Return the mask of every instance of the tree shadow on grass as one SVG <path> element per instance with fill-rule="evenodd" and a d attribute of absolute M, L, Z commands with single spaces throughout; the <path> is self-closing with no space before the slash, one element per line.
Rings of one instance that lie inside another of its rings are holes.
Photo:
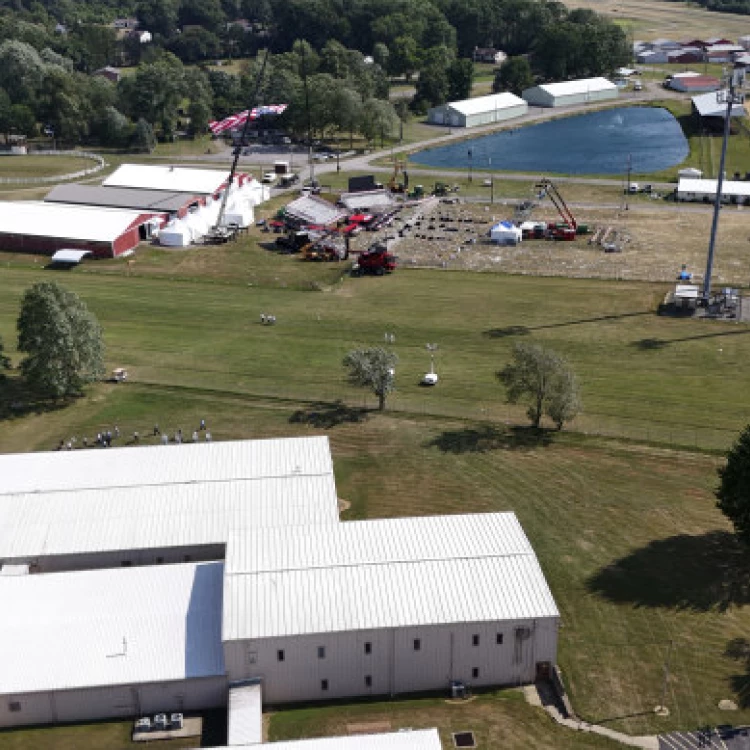
<path fill-rule="evenodd" d="M 483 335 L 489 338 L 505 338 L 515 336 L 523 336 L 531 334 L 531 329 L 525 326 L 519 325 L 514 325 L 501 328 L 490 329 L 483 332 Z"/>
<path fill-rule="evenodd" d="M 750 555 L 733 534 L 725 531 L 713 531 L 695 536 L 684 534 L 654 541 L 600 570 L 587 581 L 588 591 L 616 603 L 630 603 L 639 607 L 659 607 L 698 612 L 725 611 L 731 607 L 750 603 Z"/>
<path fill-rule="evenodd" d="M 22 378 L 12 375 L 4 377 L 0 374 L 0 422 L 11 418 L 20 417 L 30 414 L 40 414 L 64 409 L 76 401 L 76 397 L 68 397 L 57 399 L 43 397 L 27 387 Z"/>
<path fill-rule="evenodd" d="M 436 447 L 443 452 L 459 454 L 468 453 L 481 453 L 501 449 L 532 449 L 549 445 L 552 441 L 552 434 L 549 430 L 536 429 L 529 427 L 499 427 L 492 425 L 484 425 L 479 427 L 469 427 L 456 430 L 447 430 L 428 442 L 426 447 Z"/>
<path fill-rule="evenodd" d="M 359 423 L 365 421 L 369 410 L 362 407 L 350 407 L 339 400 L 333 403 L 317 402 L 306 408 L 295 411 L 289 418 L 289 422 L 295 424 L 307 424 L 316 428 L 327 429 L 346 423 Z"/>
<path fill-rule="evenodd" d="M 750 641 L 742 637 L 732 639 L 728 642 L 725 649 L 724 656 L 729 658 L 742 665 L 744 672 L 743 674 L 734 674 L 729 677 L 729 683 L 732 691 L 735 695 L 737 705 L 741 708 L 745 709 L 750 707 Z"/>

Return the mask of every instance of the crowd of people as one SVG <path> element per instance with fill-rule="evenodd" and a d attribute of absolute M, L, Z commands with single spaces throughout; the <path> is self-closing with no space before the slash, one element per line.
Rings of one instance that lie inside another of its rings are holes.
<path fill-rule="evenodd" d="M 73 436 L 67 440 L 61 439 L 56 450 L 71 450 L 83 448 L 108 448 L 123 438 L 121 445 L 136 445 L 141 443 L 141 435 L 140 431 L 134 431 L 129 439 L 122 434 L 117 424 L 111 429 L 107 429 L 97 433 L 95 438 L 90 439 L 86 436 L 81 438 L 80 443 L 77 437 Z M 178 445 L 187 441 L 180 427 L 173 433 L 162 431 L 158 423 L 156 423 L 150 436 L 159 440 L 162 445 L 167 445 L 171 442 Z M 205 419 L 201 419 L 197 429 L 193 430 L 189 440 L 195 443 L 200 442 L 202 437 L 205 442 L 212 442 L 212 435 L 207 427 Z"/>

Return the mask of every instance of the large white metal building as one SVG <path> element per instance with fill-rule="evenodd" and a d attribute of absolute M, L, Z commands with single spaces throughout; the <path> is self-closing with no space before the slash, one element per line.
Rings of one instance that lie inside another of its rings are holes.
<path fill-rule="evenodd" d="M 523 99 L 509 92 L 504 92 L 481 97 L 448 103 L 428 110 L 428 121 L 433 124 L 443 125 L 453 127 L 474 127 L 508 120 L 519 117 L 527 113 L 528 105 Z"/>
<path fill-rule="evenodd" d="M 677 189 L 677 199 L 681 201 L 696 201 L 711 202 L 715 200 L 718 188 L 718 179 L 702 179 L 680 178 Z M 721 201 L 726 203 L 750 204 L 750 182 L 731 180 L 724 180 L 722 184 L 722 190 Z"/>
<path fill-rule="evenodd" d="M 559 107 L 583 104 L 614 99 L 618 97 L 618 89 L 616 85 L 605 78 L 598 77 L 594 78 L 584 79 L 555 83 L 543 84 L 526 89 L 522 93 L 522 98 L 530 105 L 544 107 Z"/>
<path fill-rule="evenodd" d="M 259 741 L 261 704 L 447 689 L 453 679 L 480 686 L 526 683 L 549 671 L 556 658 L 558 612 L 537 559 L 514 514 L 504 513 L 350 522 L 339 522 L 333 469 L 327 437 L 111 449 L 97 449 L 0 456 L 0 600 L 9 613 L 0 622 L 0 726 L 87 720 L 228 705 L 231 744 Z"/>

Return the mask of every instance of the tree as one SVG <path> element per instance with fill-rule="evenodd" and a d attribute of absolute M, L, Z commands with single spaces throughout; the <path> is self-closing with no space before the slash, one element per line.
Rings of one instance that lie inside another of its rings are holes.
<path fill-rule="evenodd" d="M 507 91 L 520 96 L 523 90 L 532 87 L 534 83 L 534 79 L 530 65 L 526 57 L 511 57 L 506 60 L 496 72 L 493 84 L 493 92 L 496 93 Z"/>
<path fill-rule="evenodd" d="M 746 545 L 750 545 L 750 425 L 747 425 L 727 454 L 727 464 L 723 467 L 719 468 L 718 473 L 721 482 L 716 492 L 717 506 L 732 523 L 738 538 Z"/>
<path fill-rule="evenodd" d="M 175 33 L 178 15 L 178 0 L 141 0 L 136 7 L 136 15 L 142 27 L 153 33 L 157 33 L 168 39 Z"/>
<path fill-rule="evenodd" d="M 156 144 L 156 140 L 152 126 L 143 118 L 139 118 L 136 124 L 133 134 L 131 143 L 133 150 L 138 152 L 149 153 L 153 150 Z"/>
<path fill-rule="evenodd" d="M 384 410 L 388 394 L 394 390 L 395 374 L 395 367 L 399 360 L 396 354 L 381 347 L 349 351 L 342 363 L 349 371 L 348 375 L 350 384 L 365 388 L 370 388 L 378 398 L 380 411 Z"/>
<path fill-rule="evenodd" d="M 4 349 L 4 344 L 1 336 L 0 339 L 0 380 L 2 380 L 6 377 L 3 371 L 11 368 L 11 363 L 9 357 L 5 354 Z"/>
<path fill-rule="evenodd" d="M 28 355 L 21 363 L 21 371 L 29 386 L 42 395 L 56 398 L 79 394 L 85 384 L 99 380 L 104 375 L 102 331 L 97 319 L 78 296 L 53 282 L 40 282 L 28 289 L 23 296 L 17 324 L 18 334 L 18 350 Z"/>
<path fill-rule="evenodd" d="M 518 343 L 514 346 L 512 354 L 513 360 L 500 371 L 496 373 L 497 377 L 506 388 L 506 395 L 508 402 L 513 403 L 523 400 L 529 403 L 527 414 L 534 428 L 539 428 L 542 417 L 546 413 L 554 422 L 559 430 L 566 421 L 572 420 L 581 408 L 576 377 L 563 358 L 555 352 L 539 345 Z"/>
<path fill-rule="evenodd" d="M 469 99 L 471 93 L 474 71 L 473 61 L 469 59 L 455 59 L 447 69 L 448 91 L 448 100 L 453 101 Z"/>

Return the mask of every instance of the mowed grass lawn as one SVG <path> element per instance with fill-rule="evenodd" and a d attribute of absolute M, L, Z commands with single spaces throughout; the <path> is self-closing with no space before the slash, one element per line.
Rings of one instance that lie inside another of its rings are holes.
<path fill-rule="evenodd" d="M 357 404 L 374 403 L 373 396 L 347 386 L 340 360 L 352 348 L 382 344 L 386 331 L 396 334 L 395 350 L 400 358 L 391 408 L 412 413 L 523 422 L 523 408 L 506 405 L 494 373 L 507 362 L 515 341 L 537 342 L 565 354 L 580 377 L 585 410 L 574 426 L 578 430 L 619 435 L 643 440 L 725 449 L 747 420 L 750 374 L 744 365 L 750 354 L 750 327 L 743 325 L 660 318 L 653 313 L 667 288 L 662 285 L 401 270 L 386 278 L 345 278 L 341 264 L 310 264 L 258 250 L 266 266 L 262 273 L 251 262 L 241 271 L 241 257 L 231 259 L 234 280 L 192 278 L 205 266 L 209 274 L 214 250 L 204 249 L 176 255 L 173 280 L 167 259 L 151 273 L 148 258 L 137 261 L 129 278 L 124 265 L 91 264 L 62 275 L 40 269 L 6 266 L 0 278 L 0 332 L 11 351 L 20 296 L 34 281 L 56 279 L 80 294 L 104 325 L 108 367 L 128 367 L 134 382 L 184 389 L 188 392 L 225 392 L 256 397 L 331 400 L 342 398 Z M 423 389 L 418 383 L 430 364 L 425 344 L 438 343 L 436 362 L 441 379 L 439 389 Z M 17 439 L 13 428 L 0 435 L 0 450 L 13 450 Z M 19 444 L 21 450 L 49 447 L 49 437 L 41 433 L 37 442 Z M 260 313 L 275 314 L 279 322 L 273 327 L 260 325 Z M 327 291 L 298 291 L 314 282 Z M 279 286 L 258 286 L 258 276 Z"/>
<path fill-rule="evenodd" d="M 63 175 L 75 172 L 95 166 L 95 162 L 90 159 L 74 156 L 53 156 L 28 154 L 30 155 L 6 155 L 0 156 L 0 178 L 28 178 Z"/>

